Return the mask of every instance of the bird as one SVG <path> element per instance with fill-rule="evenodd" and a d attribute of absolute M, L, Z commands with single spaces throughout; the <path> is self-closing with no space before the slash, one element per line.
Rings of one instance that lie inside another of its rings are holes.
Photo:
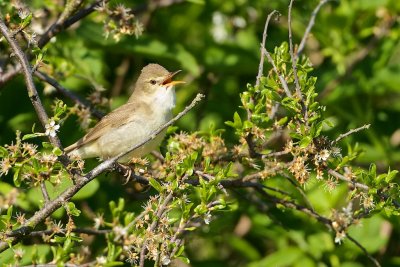
<path fill-rule="evenodd" d="M 111 158 L 128 151 L 132 147 L 144 141 L 163 125 L 173 118 L 173 109 L 176 103 L 175 85 L 185 83 L 182 81 L 173 81 L 172 78 L 181 71 L 170 72 L 160 65 L 152 63 L 143 68 L 135 84 L 134 90 L 127 103 L 112 111 L 101 119 L 85 136 L 64 150 L 68 156 L 82 159 L 93 158 L 99 158 L 103 160 Z M 158 148 L 166 133 L 166 129 L 161 132 L 153 139 L 118 159 L 118 163 L 127 163 L 134 158 L 139 158 Z"/>

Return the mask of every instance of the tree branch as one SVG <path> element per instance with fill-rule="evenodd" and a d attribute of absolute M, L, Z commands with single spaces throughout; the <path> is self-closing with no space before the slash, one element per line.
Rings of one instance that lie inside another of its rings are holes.
<path fill-rule="evenodd" d="M 263 34 L 262 42 L 260 48 L 260 59 L 257 77 L 256 78 L 256 87 L 260 84 L 260 80 L 263 74 L 264 58 L 264 53 L 267 36 L 267 32 L 270 20 L 275 13 L 278 13 L 279 15 L 278 11 L 275 10 L 270 13 L 269 14 L 265 23 Z"/>
<path fill-rule="evenodd" d="M 80 10 L 74 15 L 70 17 L 67 17 L 77 10 L 74 8 L 68 9 L 68 11 L 64 11 L 58 20 L 52 25 L 49 28 L 41 37 L 38 42 L 38 47 L 41 48 L 45 46 L 50 40 L 53 37 L 63 30 L 69 27 L 76 22 L 82 19 L 93 12 L 98 7 L 104 3 L 106 3 L 110 0 L 97 0 L 85 9 Z"/>
<path fill-rule="evenodd" d="M 268 60 L 268 61 L 272 66 L 274 71 L 278 77 L 285 92 L 285 93 L 288 97 L 292 97 L 292 95 L 288 87 L 288 85 L 286 81 L 282 75 L 280 74 L 278 69 L 274 62 L 274 61 L 269 52 L 265 49 L 263 49 L 264 53 L 266 56 Z"/>
<path fill-rule="evenodd" d="M 53 200 L 47 203 L 43 208 L 38 211 L 19 228 L 13 231 L 25 233 L 24 235 L 28 234 L 41 222 L 68 201 L 83 187 L 103 172 L 111 168 L 117 160 L 155 138 L 158 134 L 171 125 L 187 113 L 202 99 L 203 95 L 198 94 L 191 103 L 181 112 L 168 122 L 155 131 L 147 138 L 142 142 L 133 146 L 127 151 L 105 161 L 101 163 L 84 176 L 76 178 L 76 184 L 63 192 Z M 0 252 L 2 252 L 9 247 L 9 243 L 5 242 L 0 242 Z M 20 240 L 17 238 L 13 238 L 9 241 L 13 244 L 17 243 Z"/>
<path fill-rule="evenodd" d="M 30 66 L 27 58 L 19 46 L 16 41 L 12 36 L 2 19 L 0 19 L 0 30 L 3 35 L 6 39 L 18 60 L 21 65 L 27 88 L 29 97 L 33 105 L 41 123 L 44 129 L 47 123 L 49 123 L 49 118 L 42 104 L 40 99 L 32 77 L 32 70 Z M 61 143 L 57 136 L 49 136 L 50 142 L 55 146 L 61 148 Z"/>
<path fill-rule="evenodd" d="M 335 144 L 339 142 L 339 141 L 352 134 L 360 131 L 365 129 L 369 129 L 370 125 L 371 124 L 368 124 L 364 125 L 358 128 L 354 129 L 352 129 L 346 133 L 338 135 L 340 136 L 338 137 L 337 137 L 333 143 Z"/>
<path fill-rule="evenodd" d="M 311 31 L 315 23 L 315 19 L 319 11 L 323 5 L 324 5 L 331 0 L 320 0 L 320 2 L 313 11 L 312 13 L 308 24 L 302 39 L 297 50 L 296 56 L 295 57 L 296 59 L 300 56 L 302 52 L 305 47 L 306 42 Z"/>
<path fill-rule="evenodd" d="M 100 119 L 106 115 L 102 112 L 96 109 L 87 101 L 81 98 L 75 94 L 71 91 L 67 89 L 57 82 L 57 81 L 46 74 L 42 72 L 38 71 L 37 71 L 33 74 L 41 80 L 51 85 L 60 93 L 66 97 L 69 98 L 79 105 L 86 107 L 91 111 L 92 115 L 99 119 Z"/>

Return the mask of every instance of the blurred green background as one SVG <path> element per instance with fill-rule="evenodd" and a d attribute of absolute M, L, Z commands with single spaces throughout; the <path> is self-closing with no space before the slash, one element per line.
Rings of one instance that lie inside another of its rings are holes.
<path fill-rule="evenodd" d="M 129 96 L 137 76 L 143 66 L 152 62 L 159 63 L 171 71 L 181 69 L 180 78 L 188 83 L 177 89 L 177 113 L 199 92 L 206 94 L 206 100 L 177 123 L 180 130 L 190 131 L 226 128 L 224 122 L 231 119 L 239 104 L 239 95 L 248 83 L 255 84 L 260 54 L 260 44 L 265 21 L 269 12 L 276 9 L 281 13 L 280 19 L 271 21 L 266 48 L 270 51 L 288 38 L 287 8 L 289 1 L 245 0 L 209 0 L 180 1 L 167 7 L 150 8 L 144 1 L 114 1 L 138 11 L 137 19 L 143 24 L 144 31 L 142 36 L 122 37 L 118 43 L 111 38 L 105 39 L 102 22 L 95 13 L 59 35 L 55 41 L 48 44 L 45 58 L 52 67 L 51 74 L 67 88 L 85 98 L 98 86 L 106 88 L 102 95 L 112 98 L 111 109 L 123 104 Z M 353 135 L 345 141 L 356 144 L 365 152 L 356 163 L 367 168 L 370 163 L 376 163 L 379 171 L 386 172 L 387 168 L 400 169 L 400 31 L 399 22 L 400 0 L 343 0 L 330 2 L 321 9 L 304 52 L 312 61 L 321 103 L 326 106 L 326 114 L 334 124 L 333 128 L 326 130 L 325 135 L 335 138 L 341 133 L 366 124 L 371 124 L 370 129 Z M 321 225 L 305 216 L 292 212 L 285 213 L 272 207 L 264 215 L 233 193 L 240 200 L 236 210 L 228 214 L 222 214 L 208 227 L 190 237 L 187 243 L 187 253 L 194 266 L 368 266 L 370 262 L 358 248 L 346 241 L 341 245 L 335 244 L 332 235 Z M 16 129 L 29 134 L 34 123 L 39 124 L 27 95 L 22 77 L 20 76 L 0 88 L 0 144 L 10 143 L 14 139 Z M 400 266 L 399 220 L 386 218 L 382 215 L 362 221 L 362 227 L 353 227 L 352 235 L 386 266 Z M 143 197 L 122 186 L 119 179 L 110 174 L 92 183 L 80 203 L 91 211 L 100 212 L 106 209 L 108 201 L 123 197 L 134 207 L 141 204 L 133 201 Z M 340 208 L 344 201 L 343 196 L 346 188 L 339 187 L 333 192 L 327 192 L 318 184 L 311 184 L 306 187 L 308 196 L 319 212 L 328 213 L 331 208 Z M 312 11 L 320 1 L 295 1 L 293 12 L 293 36 L 295 44 L 300 42 Z M 69 118 L 62 127 L 59 135 L 64 146 L 69 145 L 84 134 L 75 118 Z M 48 109 L 56 97 L 71 105 L 71 101 L 55 93 L 43 95 L 44 84 L 37 82 L 42 100 Z M 31 9 L 38 9 L 46 5 L 52 10 L 58 4 L 52 1 L 33 1 Z M 227 128 L 224 134 L 228 144 L 234 142 L 235 137 L 231 129 Z M 26 189 L 28 199 L 35 199 L 33 193 Z M 280 180 L 270 182 L 285 187 Z M 265 72 L 270 68 L 266 62 Z"/>

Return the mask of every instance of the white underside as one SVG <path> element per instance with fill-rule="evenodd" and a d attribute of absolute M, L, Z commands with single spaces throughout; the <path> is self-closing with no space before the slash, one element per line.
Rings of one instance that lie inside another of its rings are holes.
<path fill-rule="evenodd" d="M 175 93 L 173 88 L 163 88 L 161 92 L 153 99 L 150 105 L 153 112 L 150 116 L 145 116 L 138 114 L 133 114 L 133 117 L 131 121 L 112 131 L 108 132 L 93 142 L 73 151 L 71 155 L 75 155 L 84 158 L 98 157 L 104 159 L 111 158 L 129 150 L 151 137 L 151 135 L 172 118 L 172 110 L 175 105 Z M 126 162 L 135 157 L 141 157 L 156 149 L 162 141 L 167 130 L 165 129 L 153 139 L 121 158 L 118 162 Z"/>

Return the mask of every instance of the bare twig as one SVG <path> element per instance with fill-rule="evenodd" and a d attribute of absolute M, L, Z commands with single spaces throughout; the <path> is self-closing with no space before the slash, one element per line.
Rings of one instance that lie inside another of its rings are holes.
<path fill-rule="evenodd" d="M 257 87 L 260 83 L 260 80 L 263 74 L 264 58 L 264 53 L 265 45 L 267 37 L 267 31 L 270 20 L 275 13 L 278 13 L 278 11 L 274 10 L 269 14 L 265 23 L 263 34 L 262 42 L 260 48 L 260 59 L 257 77 L 256 80 L 256 85 Z"/>
<path fill-rule="evenodd" d="M 329 168 L 328 173 L 338 179 L 346 182 L 352 185 L 357 188 L 367 191 L 369 190 L 369 187 L 367 185 L 360 183 L 357 182 L 348 178 L 334 170 L 330 169 Z"/>
<path fill-rule="evenodd" d="M 295 82 L 295 86 L 297 95 L 300 99 L 302 103 L 303 101 L 303 97 L 302 95 L 298 77 L 297 70 L 297 57 L 295 57 L 294 52 L 293 46 L 292 27 L 292 7 L 294 0 L 291 0 L 288 9 L 288 26 L 289 38 L 288 36 L 289 42 L 289 50 L 291 58 L 292 64 L 293 73 Z"/>
<path fill-rule="evenodd" d="M 373 257 L 369 253 L 364 246 L 363 246 L 355 239 L 348 234 L 346 234 L 346 237 L 358 247 L 361 249 L 368 258 L 370 260 L 374 263 L 375 266 L 380 267 L 381 267 L 380 263 Z"/>
<path fill-rule="evenodd" d="M 69 231 L 66 229 L 58 229 L 57 231 L 50 229 L 47 230 L 33 231 L 29 233 L 24 235 L 24 237 L 40 237 L 44 235 L 50 235 L 55 234 L 64 235 Z M 82 234 L 93 235 L 104 235 L 111 232 L 113 230 L 107 229 L 102 230 L 87 228 L 76 228 L 71 230 L 71 232 Z M 11 232 L 11 233 L 5 235 L 8 237 L 22 237 L 17 235 L 16 236 L 15 232 Z"/>
<path fill-rule="evenodd" d="M 330 219 L 319 214 L 317 212 L 306 207 L 298 204 L 292 201 L 287 200 L 278 198 L 271 195 L 265 192 L 264 190 L 256 188 L 256 191 L 269 200 L 276 204 L 280 204 L 286 207 L 287 208 L 294 209 L 302 212 L 314 218 L 318 221 L 324 224 L 330 229 L 332 229 L 332 222 Z"/>
<path fill-rule="evenodd" d="M 331 0 L 320 0 L 319 4 L 316 7 L 313 11 L 312 13 L 308 24 L 302 39 L 297 50 L 296 56 L 295 57 L 296 59 L 300 56 L 302 52 L 305 47 L 306 42 L 311 31 L 315 23 L 315 19 L 319 11 L 323 5 L 324 5 Z"/>
<path fill-rule="evenodd" d="M 293 180 L 290 176 L 285 174 L 286 173 L 281 173 L 282 176 L 286 178 L 289 182 L 289 183 L 293 185 L 293 186 L 301 195 L 305 203 L 308 207 L 310 209 L 313 211 L 315 211 L 315 210 L 312 204 L 308 198 L 304 190 L 294 181 Z"/>
<path fill-rule="evenodd" d="M 21 70 L 21 66 L 19 65 L 14 67 L 14 66 L 7 70 L 8 71 L 0 75 L 0 86 L 1 86 L 6 83 L 13 78 L 18 74 L 19 74 Z"/>
<path fill-rule="evenodd" d="M 68 10 L 61 16 L 59 20 L 58 20 L 52 25 L 49 28 L 41 37 L 38 42 L 38 47 L 41 48 L 45 46 L 50 40 L 53 37 L 63 30 L 69 27 L 76 22 L 82 19 L 93 12 L 98 7 L 104 3 L 106 3 L 110 0 L 97 0 L 85 9 L 80 10 L 70 17 L 65 15 L 72 15 L 72 13 L 76 11 L 76 7 Z"/>
<path fill-rule="evenodd" d="M 45 203 L 46 205 L 50 200 L 49 194 L 48 192 L 44 181 L 40 183 L 40 185 L 42 193 Z"/>
<path fill-rule="evenodd" d="M 358 132 L 365 129 L 369 129 L 370 125 L 371 124 L 368 124 L 364 125 L 360 127 L 353 129 L 343 134 L 340 134 L 339 137 L 337 137 L 333 143 L 335 144 L 337 143 L 344 138 L 345 138 L 350 135 L 354 133 Z"/>
<path fill-rule="evenodd" d="M 202 99 L 202 95 L 198 94 L 190 105 L 189 105 L 181 112 L 168 122 L 155 131 L 144 141 L 132 147 L 126 152 L 118 155 L 103 162 L 89 172 L 89 173 L 82 177 L 78 177 L 75 185 L 67 189 L 37 212 L 18 229 L 14 231 L 20 232 L 24 235 L 28 234 L 41 222 L 68 201 L 83 187 L 103 172 L 111 168 L 117 160 L 127 154 L 155 138 L 158 134 L 171 125 L 187 113 Z M 0 253 L 9 247 L 9 243 L 5 242 L 0 242 Z M 20 239 L 15 238 L 9 241 L 14 244 Z"/>

